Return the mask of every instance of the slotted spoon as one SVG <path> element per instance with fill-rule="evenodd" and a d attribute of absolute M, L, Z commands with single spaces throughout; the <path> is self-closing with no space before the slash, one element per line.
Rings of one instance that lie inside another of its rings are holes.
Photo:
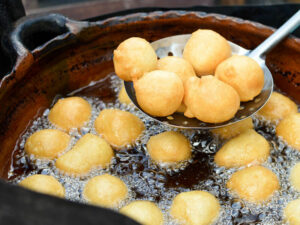
<path fill-rule="evenodd" d="M 182 114 L 177 112 L 167 117 L 154 117 L 146 113 L 150 117 L 162 123 L 165 123 L 173 127 L 195 129 L 211 129 L 226 126 L 242 120 L 256 113 L 268 100 L 273 90 L 273 79 L 271 73 L 265 64 L 264 54 L 277 45 L 280 41 L 297 28 L 300 24 L 300 10 L 295 14 L 275 32 L 263 42 L 258 47 L 251 51 L 241 47 L 229 41 L 232 50 L 232 54 L 247 55 L 259 63 L 264 72 L 264 86 L 260 94 L 251 101 L 245 102 L 241 102 L 240 108 L 233 118 L 223 123 L 206 123 L 195 118 L 187 118 Z M 185 35 L 178 35 L 165 38 L 152 42 L 151 44 L 159 58 L 162 58 L 171 55 L 179 57 L 182 57 L 182 53 L 185 45 L 191 35 L 187 34 Z M 145 113 L 138 104 L 132 82 L 124 82 L 126 91 L 129 97 L 136 107 Z"/>

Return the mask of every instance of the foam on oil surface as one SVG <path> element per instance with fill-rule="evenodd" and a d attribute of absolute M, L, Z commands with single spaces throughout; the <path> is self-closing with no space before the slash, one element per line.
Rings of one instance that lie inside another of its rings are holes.
<path fill-rule="evenodd" d="M 66 198 L 72 201 L 87 203 L 82 194 L 85 183 L 92 177 L 106 173 L 117 176 L 125 182 L 130 193 L 128 198 L 121 206 L 137 199 L 155 201 L 165 214 L 165 224 L 172 225 L 178 224 L 171 219 L 168 213 L 173 199 L 178 193 L 194 190 L 206 190 L 218 198 L 222 207 L 221 215 L 215 224 L 227 225 L 234 224 L 283 224 L 282 211 L 286 204 L 293 199 L 300 198 L 300 194 L 291 187 L 289 180 L 289 173 L 294 164 L 300 160 L 300 153 L 290 147 L 275 135 L 275 126 L 259 118 L 254 118 L 255 129 L 267 139 L 271 146 L 271 155 L 263 165 L 273 171 L 280 180 L 281 189 L 274 195 L 270 201 L 260 205 L 252 204 L 241 200 L 231 195 L 226 188 L 226 183 L 230 176 L 239 169 L 227 169 L 218 167 L 214 164 L 213 159 L 215 153 L 223 143 L 217 136 L 213 136 L 209 131 L 181 130 L 157 123 L 132 106 L 122 105 L 117 101 L 113 103 L 106 103 L 95 97 L 83 97 L 92 105 L 92 117 L 86 126 L 79 130 L 72 130 L 68 133 L 73 137 L 69 149 L 86 133 L 96 134 L 93 124 L 100 111 L 107 108 L 116 108 L 128 111 L 138 116 L 145 124 L 146 130 L 134 146 L 127 146 L 122 150 L 117 150 L 110 166 L 106 169 L 95 169 L 85 177 L 68 176 L 61 173 L 56 169 L 54 160 L 42 160 L 36 159 L 32 156 L 26 156 L 24 149 L 25 141 L 30 135 L 38 130 L 49 128 L 54 128 L 47 119 L 49 109 L 45 110 L 44 114 L 33 122 L 33 124 L 22 137 L 16 147 L 15 158 L 9 173 L 10 182 L 17 183 L 32 174 L 45 174 L 54 176 L 66 188 Z M 181 132 L 190 139 L 193 150 L 192 159 L 177 166 L 159 166 L 152 162 L 147 153 L 145 146 L 150 137 L 167 130 L 173 130 Z M 111 87 L 115 93 L 119 92 L 121 81 L 115 76 L 111 76 Z M 18 171 L 22 171 L 21 175 Z"/>

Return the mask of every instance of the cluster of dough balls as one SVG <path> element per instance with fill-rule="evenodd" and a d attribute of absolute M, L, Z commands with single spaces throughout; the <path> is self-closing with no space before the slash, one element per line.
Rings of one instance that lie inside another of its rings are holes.
<path fill-rule="evenodd" d="M 232 193 L 237 195 L 240 198 L 251 202 L 258 203 L 268 200 L 273 194 L 273 193 L 279 189 L 279 181 L 276 175 L 271 170 L 258 165 L 266 161 L 270 154 L 270 145 L 267 140 L 253 129 L 253 123 L 251 118 L 249 118 L 226 127 L 219 128 L 212 131 L 215 134 L 224 139 L 230 139 L 218 151 L 215 155 L 214 160 L 218 167 L 232 168 L 247 167 L 234 173 L 228 181 L 227 183 L 227 187 Z"/>
<path fill-rule="evenodd" d="M 137 101 L 140 107 L 147 113 L 153 116 L 160 117 L 168 116 L 176 112 L 184 112 L 184 115 L 191 118 L 194 117 L 202 121 L 210 123 L 220 123 L 232 119 L 240 107 L 240 101 L 247 101 L 251 100 L 261 92 L 264 82 L 264 78 L 263 71 L 257 62 L 246 56 L 231 56 L 231 48 L 227 40 L 219 34 L 211 30 L 200 29 L 193 33 L 187 42 L 183 52 L 183 58 L 172 56 L 165 57 L 157 61 L 157 57 L 154 50 L 146 40 L 136 37 L 127 39 L 120 44 L 114 52 L 114 65 L 116 74 L 122 79 L 126 81 L 133 81 Z M 122 89 L 119 96 L 120 103 L 130 103 L 124 93 L 124 89 Z"/>
<path fill-rule="evenodd" d="M 231 192 L 235 194 L 240 198 L 251 202 L 258 203 L 268 200 L 273 194 L 273 193 L 279 189 L 279 181 L 276 175 L 271 170 L 258 165 L 266 161 L 270 154 L 270 145 L 267 140 L 253 129 L 253 123 L 251 117 L 230 126 L 213 130 L 214 133 L 225 139 L 232 138 L 224 144 L 215 155 L 214 160 L 217 166 L 228 168 L 236 168 L 250 166 L 235 172 L 227 182 L 227 187 Z"/>
<path fill-rule="evenodd" d="M 112 145 L 118 148 L 134 143 L 144 130 L 145 126 L 141 120 L 131 113 L 116 109 L 106 109 L 101 111 L 94 124 L 96 130 L 102 137 L 94 134 L 88 133 L 82 136 L 69 151 L 71 136 L 66 133 L 71 131 L 71 129 L 79 129 L 89 122 L 91 115 L 91 106 L 87 101 L 79 97 L 71 97 L 60 99 L 51 109 L 48 117 L 49 121 L 59 129 L 48 129 L 40 130 L 32 134 L 25 142 L 25 149 L 26 153 L 40 159 L 56 159 L 55 164 L 56 168 L 62 173 L 69 175 L 81 177 L 85 176 L 95 168 L 104 168 L 108 167 L 114 155 L 114 152 L 111 146 Z M 127 197 L 128 191 L 124 182 L 118 178 L 107 174 L 91 178 L 85 186 L 83 193 L 86 200 L 90 203 L 107 207 L 117 207 Z M 64 197 L 65 190 L 61 184 L 53 177 L 46 175 L 33 175 L 18 183 L 22 186 L 42 193 Z"/>
<path fill-rule="evenodd" d="M 224 144 L 216 154 L 214 160 L 217 166 L 228 168 L 251 166 L 240 170 L 234 173 L 227 183 L 227 187 L 240 198 L 252 202 L 258 203 L 268 200 L 279 187 L 279 181 L 276 175 L 270 170 L 264 167 L 258 165 L 267 160 L 270 153 L 270 146 L 267 140 L 253 129 L 253 123 L 251 117 L 232 125 L 212 130 L 214 134 L 219 136 L 223 139 L 231 139 Z M 269 100 L 266 104 L 257 114 L 267 120 L 273 123 L 278 123 L 276 130 L 276 134 L 280 137 L 292 147 L 300 151 L 300 113 L 298 113 L 297 105 L 289 98 L 277 92 L 273 92 Z M 300 162 L 291 169 L 290 178 L 291 185 L 298 191 L 300 191 Z M 292 216 L 292 210 L 295 210 L 295 206 L 291 203 L 292 206 L 288 206 L 285 212 L 287 220 L 292 224 L 295 224 L 291 221 L 299 221 L 299 216 Z"/>

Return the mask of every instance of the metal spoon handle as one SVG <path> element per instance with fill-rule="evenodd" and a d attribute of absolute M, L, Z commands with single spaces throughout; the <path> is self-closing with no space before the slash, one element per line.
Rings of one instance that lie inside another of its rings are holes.
<path fill-rule="evenodd" d="M 264 53 L 276 46 L 278 42 L 279 42 L 289 34 L 293 32 L 300 24 L 300 11 L 299 9 L 297 13 L 296 13 L 269 37 L 257 47 L 248 54 L 248 56 L 255 59 L 259 59 Z"/>

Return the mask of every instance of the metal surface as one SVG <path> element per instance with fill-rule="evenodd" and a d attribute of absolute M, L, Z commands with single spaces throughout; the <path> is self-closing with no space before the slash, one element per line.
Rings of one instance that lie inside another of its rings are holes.
<path fill-rule="evenodd" d="M 201 129 L 211 129 L 226 126 L 242 120 L 252 115 L 262 108 L 269 98 L 273 90 L 273 79 L 271 73 L 265 64 L 263 54 L 275 46 L 285 37 L 299 26 L 300 22 L 300 10 L 275 32 L 254 50 L 250 51 L 239 46 L 229 41 L 232 50 L 232 54 L 242 55 L 246 55 L 256 60 L 264 71 L 264 86 L 260 94 L 251 101 L 245 102 L 241 102 L 240 108 L 233 118 L 223 123 L 206 123 L 195 118 L 187 118 L 182 114 L 177 112 L 170 116 L 166 117 L 151 117 L 156 120 L 178 128 Z M 181 57 L 185 45 L 191 35 L 187 34 L 188 35 L 180 35 L 164 38 L 151 43 L 152 46 L 155 50 L 158 57 L 161 58 L 171 55 Z M 137 102 L 132 82 L 124 82 L 126 91 L 129 97 L 135 105 L 137 107 L 145 113 L 139 106 Z"/>
<path fill-rule="evenodd" d="M 288 20 L 275 32 L 256 48 L 247 54 L 250 57 L 258 61 L 261 59 L 263 54 L 268 51 L 274 47 L 283 39 L 289 34 L 293 32 L 296 28 L 297 29 L 300 24 L 300 11 L 299 9 L 297 13 L 296 13 Z"/>

